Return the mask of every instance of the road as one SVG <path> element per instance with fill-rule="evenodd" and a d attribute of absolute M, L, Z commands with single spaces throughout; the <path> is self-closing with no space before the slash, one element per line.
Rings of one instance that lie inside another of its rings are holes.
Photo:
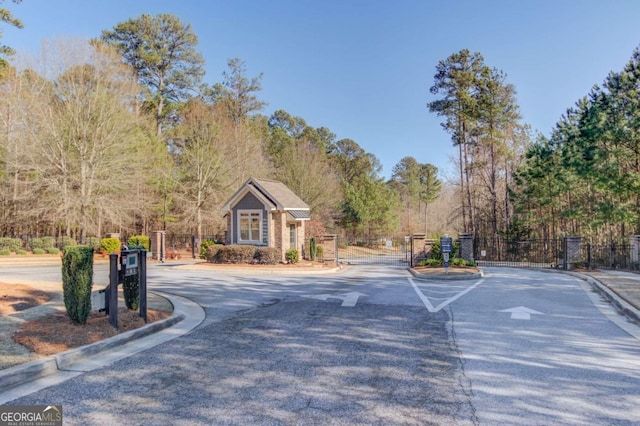
<path fill-rule="evenodd" d="M 150 288 L 194 299 L 206 310 L 206 320 L 192 333 L 114 364 L 111 368 L 92 372 L 11 402 L 15 404 L 63 404 L 66 424 L 385 424 L 470 424 L 493 425 L 518 424 L 619 425 L 640 423 L 640 341 L 623 331 L 598 309 L 578 280 L 568 275 L 488 267 L 484 279 L 465 282 L 428 282 L 414 279 L 403 268 L 386 266 L 352 266 L 340 274 L 307 276 L 246 275 L 153 265 L 149 269 Z M 39 273 L 38 279 L 56 279 L 54 269 L 2 271 L 4 276 L 24 279 Z"/>

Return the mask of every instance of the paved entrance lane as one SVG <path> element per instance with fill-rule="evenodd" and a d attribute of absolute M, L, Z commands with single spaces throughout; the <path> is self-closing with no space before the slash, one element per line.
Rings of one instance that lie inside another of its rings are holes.
<path fill-rule="evenodd" d="M 462 355 L 467 387 L 481 425 L 525 424 L 558 425 L 640 425 L 640 342 L 620 329 L 598 310 L 575 278 L 562 274 L 495 268 L 486 268 L 486 281 L 471 293 L 450 305 L 451 332 Z M 538 311 L 527 315 L 528 310 Z"/>
<path fill-rule="evenodd" d="M 93 372 L 12 402 L 16 404 L 63 404 L 66 425 L 160 424 L 210 425 L 214 424 L 271 425 L 317 424 L 338 425 L 376 424 L 383 425 L 469 425 L 473 423 L 470 403 L 460 386 L 460 363 L 447 334 L 447 312 L 429 313 L 421 306 L 374 305 L 360 302 L 355 307 L 344 307 L 337 301 L 321 301 L 304 298 L 288 298 L 280 302 L 259 308 L 200 328 L 188 335 L 116 363 L 109 368 Z"/>

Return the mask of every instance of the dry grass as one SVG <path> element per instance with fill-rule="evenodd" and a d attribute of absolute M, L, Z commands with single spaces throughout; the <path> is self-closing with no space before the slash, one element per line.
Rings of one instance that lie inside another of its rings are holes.
<path fill-rule="evenodd" d="M 9 284 L 0 282 L 0 315 L 5 315 L 20 311 L 45 303 L 51 299 L 51 296 L 47 293 L 22 284 Z"/>

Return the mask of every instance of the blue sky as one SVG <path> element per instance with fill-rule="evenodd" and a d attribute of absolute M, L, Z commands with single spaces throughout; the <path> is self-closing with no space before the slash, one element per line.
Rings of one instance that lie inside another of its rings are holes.
<path fill-rule="evenodd" d="M 640 44 L 640 0 L 506 0 L 500 1 L 312 0 L 126 0 L 24 0 L 19 4 L 6 0 L 2 4 L 26 25 L 20 30 L 4 27 L 2 42 L 24 52 L 36 53 L 41 40 L 65 37 L 97 37 L 103 29 L 112 29 L 117 23 L 143 14 L 173 13 L 192 26 L 199 39 L 199 48 L 206 61 L 207 83 L 220 82 L 228 59 L 238 57 L 246 62 L 249 77 L 263 73 L 261 99 L 269 103 L 263 113 L 268 115 L 279 108 L 303 118 L 314 127 L 327 127 L 340 138 L 350 138 L 381 160 L 385 178 L 402 157 L 413 156 L 420 162 L 434 164 L 445 174 L 451 174 L 453 167 L 449 159 L 456 152 L 447 133 L 440 126 L 441 119 L 427 110 L 426 103 L 435 99 L 429 92 L 438 61 L 463 48 L 482 53 L 488 66 L 499 68 L 507 74 L 507 81 L 515 86 L 523 121 L 547 136 L 565 110 L 613 71 L 620 71 Z"/>

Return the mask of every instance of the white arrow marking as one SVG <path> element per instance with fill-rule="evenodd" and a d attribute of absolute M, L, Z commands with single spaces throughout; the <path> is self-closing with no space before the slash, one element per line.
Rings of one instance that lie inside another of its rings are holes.
<path fill-rule="evenodd" d="M 507 312 L 511 313 L 511 319 L 526 320 L 530 320 L 532 314 L 544 315 L 543 313 L 523 306 L 512 308 L 499 311 L 500 312 Z"/>
<path fill-rule="evenodd" d="M 356 292 L 350 292 L 339 295 L 324 294 L 307 296 L 305 297 L 322 300 L 326 300 L 330 298 L 339 299 L 343 301 L 341 305 L 343 307 L 354 307 L 357 303 L 359 297 L 368 295 L 362 293 Z"/>

